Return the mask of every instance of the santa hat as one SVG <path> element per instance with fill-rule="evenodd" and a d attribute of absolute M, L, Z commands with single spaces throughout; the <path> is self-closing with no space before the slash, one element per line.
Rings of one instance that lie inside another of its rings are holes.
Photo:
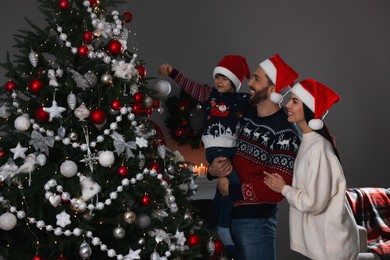
<path fill-rule="evenodd" d="M 240 88 L 242 83 L 245 77 L 249 79 L 251 74 L 245 57 L 237 55 L 227 55 L 219 62 L 215 68 L 213 74 L 214 78 L 216 74 L 220 74 L 223 75 L 231 80 L 235 86 L 237 92 Z"/>
<path fill-rule="evenodd" d="M 271 101 L 278 104 L 282 102 L 283 97 L 280 93 L 283 88 L 293 85 L 295 80 L 298 78 L 299 74 L 292 69 L 289 65 L 284 62 L 277 53 L 275 56 L 264 61 L 259 64 L 259 65 L 265 72 L 275 86 L 275 92 L 272 93 L 270 97 Z"/>
<path fill-rule="evenodd" d="M 340 99 L 339 95 L 331 89 L 323 84 L 312 79 L 306 79 L 296 84 L 290 91 L 295 94 L 314 114 L 314 119 L 311 119 L 308 124 L 311 129 L 316 130 L 320 130 L 323 126 L 323 121 L 322 121 L 328 112 L 328 110 L 333 104 L 337 103 Z"/>

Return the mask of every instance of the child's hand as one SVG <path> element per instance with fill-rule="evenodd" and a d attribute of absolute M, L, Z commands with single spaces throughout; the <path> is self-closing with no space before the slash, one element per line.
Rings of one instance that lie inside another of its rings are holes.
<path fill-rule="evenodd" d="M 171 72 L 173 68 L 172 66 L 166 63 L 165 64 L 161 64 L 158 69 L 158 73 L 162 75 L 169 76 L 169 75 Z"/>

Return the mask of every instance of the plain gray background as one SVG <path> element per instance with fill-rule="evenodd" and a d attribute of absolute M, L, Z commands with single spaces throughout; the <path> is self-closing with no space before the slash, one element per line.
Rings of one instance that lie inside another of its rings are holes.
<path fill-rule="evenodd" d="M 252 71 L 261 61 L 278 53 L 300 74 L 300 80 L 310 77 L 322 82 L 340 94 L 342 100 L 331 109 L 325 120 L 336 136 L 349 187 L 389 186 L 389 175 L 387 167 L 389 159 L 390 135 L 388 108 L 387 104 L 390 92 L 389 72 L 390 66 L 390 1 L 386 0 L 330 0 L 326 1 L 310 0 L 239 1 L 227 0 L 149 0 L 137 1 L 133 0 L 116 8 L 119 12 L 130 11 L 133 15 L 133 22 L 127 26 L 136 36 L 135 46 L 140 57 L 146 61 L 147 75 L 163 79 L 157 73 L 158 64 L 168 62 L 199 82 L 213 84 L 212 71 L 217 62 L 226 54 L 238 54 L 246 56 Z M 5 61 L 6 51 L 15 52 L 12 48 L 14 43 L 12 35 L 19 29 L 30 29 L 25 22 L 24 16 L 39 24 L 47 26 L 42 18 L 36 1 L 16 0 L 2 2 L 0 14 L 1 33 L 0 50 L 0 60 Z M 278 259 L 305 259 L 289 249 L 288 228 L 288 206 L 283 201 L 278 216 L 279 223 L 277 241 Z M 165 137 L 171 150 L 180 150 L 186 160 L 199 164 L 205 162 L 203 150 L 192 150 L 187 146 L 177 146 L 174 141 L 169 140 L 169 135 L 163 122 L 167 112 L 161 115 L 155 111 L 153 118 L 166 133 Z M 179 93 L 178 87 L 172 83 L 172 96 Z M 0 82 L 7 82 L 2 69 L 0 75 Z M 240 91 L 247 91 L 246 80 Z M 155 81 L 151 81 L 149 86 L 153 87 Z"/>

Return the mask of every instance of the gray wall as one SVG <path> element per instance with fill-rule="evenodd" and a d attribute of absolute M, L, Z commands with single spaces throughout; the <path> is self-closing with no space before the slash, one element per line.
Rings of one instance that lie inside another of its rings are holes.
<path fill-rule="evenodd" d="M 240 54 L 247 57 L 250 66 L 253 70 L 260 61 L 278 53 L 293 67 L 300 73 L 300 79 L 311 77 L 320 81 L 336 90 L 341 96 L 341 102 L 333 107 L 325 121 L 336 135 L 349 187 L 376 186 L 389 186 L 388 165 L 390 144 L 387 108 L 387 102 L 390 92 L 388 76 L 390 65 L 390 2 L 386 0 L 369 1 L 365 0 L 330 0 L 326 1 L 306 0 L 247 1 L 219 0 L 210 1 L 200 0 L 195 1 L 171 0 L 146 0 L 142 1 L 130 1 L 124 6 L 115 8 L 120 11 L 129 10 L 133 15 L 133 21 L 128 27 L 137 34 L 139 54 L 147 63 L 148 76 L 158 76 L 156 70 L 159 63 L 168 62 L 200 82 L 212 84 L 212 72 L 215 65 L 225 54 Z M 13 40 L 12 35 L 19 29 L 27 28 L 23 17 L 27 17 L 35 22 L 43 24 L 38 8 L 38 3 L 34 1 L 14 0 L 2 2 L 0 21 L 1 26 L 0 59 L 4 60 L 7 50 L 12 51 Z M 288 231 L 288 208 L 284 201 L 279 212 L 278 243 L 278 259 L 305 259 L 289 250 Z M 193 150 L 185 146 L 177 146 L 175 142 L 168 140 L 168 146 L 173 150 L 179 149 L 187 160 L 197 163 L 205 162 L 203 150 Z M 166 131 L 161 115 L 156 112 L 154 116 L 155 121 Z M 173 86 L 171 95 L 178 94 L 179 90 Z M 6 81 L 1 70 L 0 82 Z M 241 91 L 247 91 L 246 80 Z"/>

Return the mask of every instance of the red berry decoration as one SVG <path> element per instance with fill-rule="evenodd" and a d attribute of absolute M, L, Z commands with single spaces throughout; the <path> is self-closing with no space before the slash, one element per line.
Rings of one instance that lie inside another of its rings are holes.
<path fill-rule="evenodd" d="M 44 85 L 43 81 L 36 79 L 32 79 L 28 84 L 28 89 L 30 92 L 31 93 L 36 95 L 39 94 L 42 89 L 43 89 Z"/>
<path fill-rule="evenodd" d="M 5 83 L 5 88 L 6 90 L 11 92 L 12 91 L 16 89 L 16 83 L 11 80 L 9 80 L 9 81 Z"/>
<path fill-rule="evenodd" d="M 187 238 L 186 242 L 189 247 L 198 246 L 196 245 L 200 246 L 201 244 L 201 240 L 200 236 L 199 236 L 195 234 L 190 234 Z"/>
<path fill-rule="evenodd" d="M 87 56 L 89 54 L 89 50 L 87 46 L 83 45 L 82 45 L 78 47 L 77 51 L 78 55 L 83 56 Z"/>
<path fill-rule="evenodd" d="M 83 41 L 86 43 L 90 43 L 94 38 L 94 36 L 92 32 L 87 31 L 83 33 Z"/>
<path fill-rule="evenodd" d="M 69 9 L 71 5 L 69 1 L 70 0 L 61 0 L 58 2 L 58 6 L 62 9 L 65 10 Z"/>
<path fill-rule="evenodd" d="M 113 110 L 118 111 L 123 107 L 123 105 L 121 101 L 117 99 L 113 101 L 110 106 Z"/>
<path fill-rule="evenodd" d="M 142 204 L 147 206 L 151 204 L 151 196 L 147 194 L 145 195 L 141 198 L 141 202 Z"/>
<path fill-rule="evenodd" d="M 138 102 L 142 102 L 144 98 L 144 95 L 142 93 L 138 92 L 134 94 L 134 99 Z"/>
<path fill-rule="evenodd" d="M 189 122 L 185 120 L 181 120 L 180 124 L 182 127 L 186 127 L 188 123 Z"/>
<path fill-rule="evenodd" d="M 158 99 L 154 99 L 153 102 L 153 108 L 159 108 L 160 106 L 160 101 Z"/>
<path fill-rule="evenodd" d="M 123 51 L 123 47 L 121 43 L 117 40 L 110 40 L 112 41 L 108 42 L 107 47 L 108 51 L 113 55 L 118 55 L 122 53 Z"/>
<path fill-rule="evenodd" d="M 125 23 L 129 23 L 133 20 L 131 19 L 133 18 L 131 13 L 127 11 L 125 11 L 122 15 L 122 19 Z"/>
<path fill-rule="evenodd" d="M 100 109 L 96 109 L 91 112 L 90 117 L 93 123 L 99 125 L 103 124 L 105 122 L 106 118 L 106 114 L 104 110 Z"/>
<path fill-rule="evenodd" d="M 98 4 L 98 0 L 89 0 L 90 4 L 91 7 L 92 5 L 92 7 Z"/>
<path fill-rule="evenodd" d="M 4 156 L 5 155 L 5 151 L 0 149 L 0 157 Z"/>
<path fill-rule="evenodd" d="M 35 111 L 35 119 L 39 121 L 40 122 L 47 122 L 49 119 L 49 113 L 45 112 L 43 109 L 43 107 L 38 107 Z"/>
<path fill-rule="evenodd" d="M 145 115 L 148 116 L 152 115 L 153 111 L 154 111 L 153 108 L 147 108 L 149 109 L 145 109 L 144 112 Z"/>
<path fill-rule="evenodd" d="M 141 66 L 142 65 L 138 65 L 135 67 L 137 70 L 140 78 L 144 78 L 146 75 L 146 71 L 145 67 Z"/>
<path fill-rule="evenodd" d="M 217 239 L 213 241 L 215 246 L 215 249 L 214 254 L 218 255 L 222 253 L 223 251 L 224 246 L 222 242 L 220 241 L 222 240 Z"/>
<path fill-rule="evenodd" d="M 122 177 L 126 177 L 128 176 L 128 172 L 129 172 L 127 167 L 125 166 L 122 166 L 118 167 L 118 175 Z"/>

